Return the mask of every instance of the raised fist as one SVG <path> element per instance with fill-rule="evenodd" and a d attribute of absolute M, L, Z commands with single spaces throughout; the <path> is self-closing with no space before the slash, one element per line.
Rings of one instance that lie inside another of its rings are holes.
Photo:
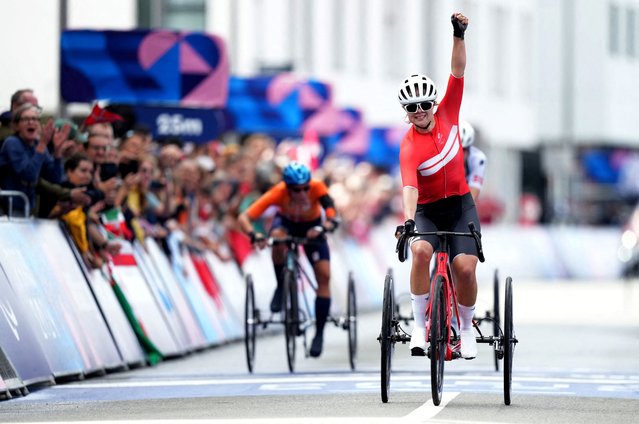
<path fill-rule="evenodd" d="M 451 16 L 451 22 L 454 29 L 453 36 L 464 40 L 464 33 L 467 28 L 468 24 L 468 18 L 461 13 L 457 12 Z"/>

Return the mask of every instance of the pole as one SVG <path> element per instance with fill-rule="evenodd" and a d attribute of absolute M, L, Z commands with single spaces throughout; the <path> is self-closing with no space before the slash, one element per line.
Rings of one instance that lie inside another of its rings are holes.
<path fill-rule="evenodd" d="M 61 46 L 61 37 L 63 33 L 67 28 L 67 24 L 68 6 L 67 0 L 59 0 L 59 33 L 58 48 L 60 52 Z M 61 76 L 59 72 L 58 79 L 59 100 L 58 107 L 58 116 L 64 118 L 68 117 L 67 105 L 62 97 L 60 80 Z M 61 62 L 59 68 L 61 70 Z M 59 54 L 60 59 L 62 54 Z"/>

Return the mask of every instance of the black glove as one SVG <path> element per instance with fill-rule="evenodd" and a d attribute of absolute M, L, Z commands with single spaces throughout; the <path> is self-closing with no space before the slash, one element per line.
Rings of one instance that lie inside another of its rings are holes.
<path fill-rule="evenodd" d="M 415 228 L 415 222 L 413 219 L 409 219 L 405 221 L 404 226 L 404 231 L 403 233 L 405 234 L 414 232 Z"/>
<path fill-rule="evenodd" d="M 451 17 L 451 22 L 453 26 L 454 30 L 453 34 L 454 36 L 463 40 L 465 31 L 467 28 L 467 24 L 462 24 L 461 21 L 456 18 L 454 14 Z"/>
<path fill-rule="evenodd" d="M 415 227 L 415 221 L 411 219 L 407 219 L 404 224 L 396 227 L 395 235 L 397 236 L 401 236 L 407 233 L 412 232 L 414 231 Z"/>
<path fill-rule="evenodd" d="M 249 234 L 251 244 L 255 244 L 256 243 L 264 240 L 265 239 L 263 234 L 254 232 L 255 231 L 251 231 Z"/>

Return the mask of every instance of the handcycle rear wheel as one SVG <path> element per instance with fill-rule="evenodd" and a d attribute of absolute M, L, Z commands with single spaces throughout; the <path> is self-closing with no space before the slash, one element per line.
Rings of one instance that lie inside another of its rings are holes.
<path fill-rule="evenodd" d="M 348 282 L 347 305 L 347 314 L 346 321 L 348 336 L 349 361 L 351 370 L 355 370 L 357 357 L 357 307 L 355 285 L 352 273 L 349 273 Z"/>
<path fill-rule="evenodd" d="M 493 289 L 493 335 L 495 339 L 500 338 L 500 311 L 499 302 L 500 298 L 499 293 L 499 287 L 498 270 L 496 269 L 494 274 Z M 495 371 L 499 371 L 499 361 L 500 359 L 498 349 L 494 349 L 494 359 Z"/>
<path fill-rule="evenodd" d="M 447 351 L 448 335 L 448 329 L 446 321 L 446 299 L 444 291 L 444 280 L 442 276 L 437 276 L 432 293 L 432 307 L 429 337 L 430 345 L 431 390 L 433 403 L 436 407 L 441 403 L 443 388 L 444 368 Z"/>
<path fill-rule="evenodd" d="M 245 335 L 244 339 L 246 354 L 247 364 L 249 372 L 252 373 L 254 366 L 256 339 L 256 329 L 259 319 L 257 310 L 255 306 L 255 301 L 254 286 L 251 274 L 247 274 L 246 279 L 245 315 L 245 327 L 244 325 Z"/>
<path fill-rule="evenodd" d="M 512 288 L 512 281 L 511 277 L 506 278 L 505 291 L 505 306 L 504 311 L 505 315 L 504 320 L 504 340 L 503 344 L 504 352 L 504 401 L 506 405 L 511 405 L 512 370 L 514 350 L 516 339 L 514 332 L 513 319 Z"/>
<path fill-rule="evenodd" d="M 383 403 L 387 403 L 390 386 L 391 372 L 391 365 L 394 348 L 394 342 L 392 339 L 394 301 L 394 293 L 393 280 L 389 272 L 385 278 L 383 297 L 382 322 L 380 338 L 381 354 L 381 397 Z"/>
<path fill-rule="evenodd" d="M 296 338 L 298 334 L 299 324 L 298 302 L 297 291 L 297 283 L 295 274 L 291 271 L 287 269 L 284 274 L 283 297 L 284 317 L 286 348 L 288 366 L 290 373 L 294 372 L 295 365 L 296 345 Z"/>

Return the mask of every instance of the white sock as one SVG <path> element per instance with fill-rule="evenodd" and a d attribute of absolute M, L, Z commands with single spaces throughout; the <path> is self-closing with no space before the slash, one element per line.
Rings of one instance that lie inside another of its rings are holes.
<path fill-rule="evenodd" d="M 411 293 L 411 300 L 412 308 L 414 319 L 414 327 L 426 328 L 426 310 L 428 304 L 429 294 L 417 295 Z"/>
<path fill-rule="evenodd" d="M 458 304 L 459 313 L 460 317 L 460 330 L 462 331 L 472 329 L 472 319 L 474 315 L 475 306 L 466 306 Z"/>

